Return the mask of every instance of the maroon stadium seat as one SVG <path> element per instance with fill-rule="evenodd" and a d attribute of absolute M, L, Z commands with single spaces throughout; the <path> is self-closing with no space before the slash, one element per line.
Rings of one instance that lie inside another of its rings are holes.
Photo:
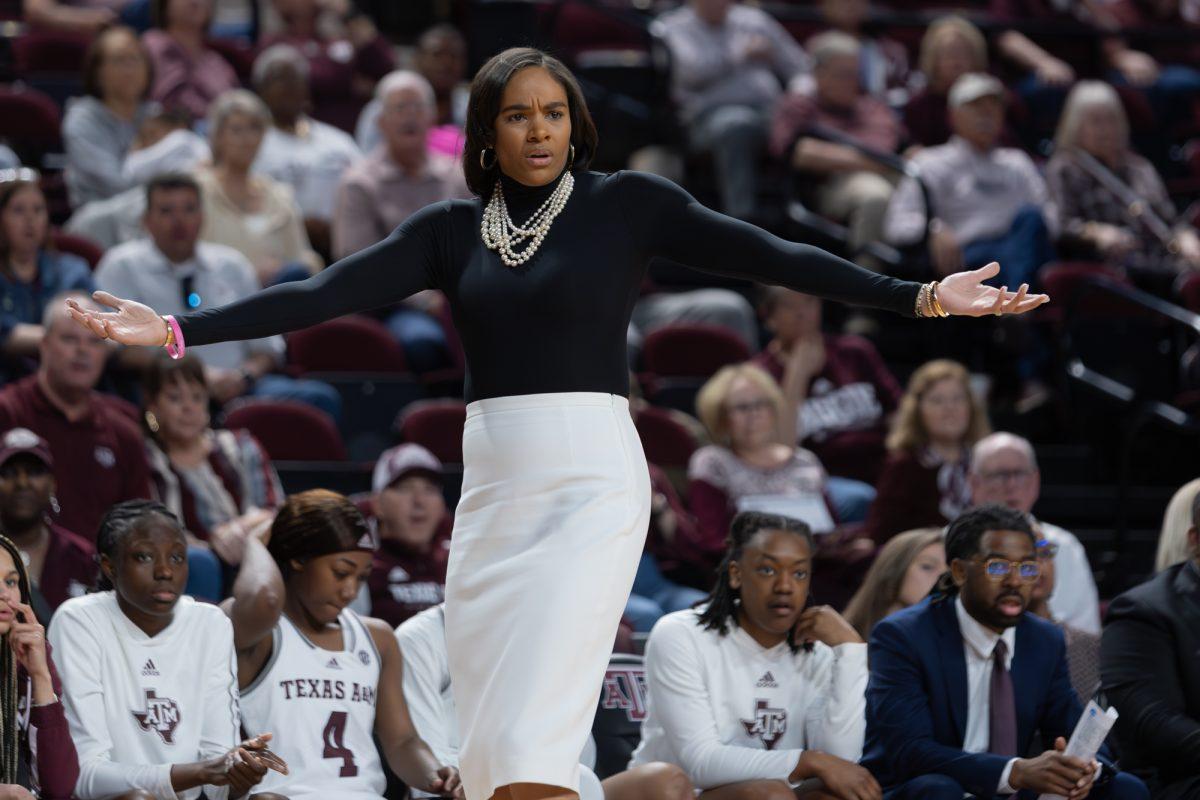
<path fill-rule="evenodd" d="M 4 120 L 4 137 L 20 154 L 30 150 L 42 153 L 61 150 L 61 114 L 53 99 L 41 91 L 23 86 L 0 86 L 0 119 Z"/>
<path fill-rule="evenodd" d="M 76 255 L 87 261 L 90 267 L 94 270 L 104 253 L 102 248 L 90 239 L 55 229 L 51 234 L 53 247 L 59 251 Z"/>
<path fill-rule="evenodd" d="M 325 412 L 296 401 L 278 400 L 243 399 L 231 404 L 225 418 L 225 427 L 232 429 L 243 428 L 250 431 L 262 445 L 273 461 L 347 461 L 347 452 L 335 423 Z"/>
<path fill-rule="evenodd" d="M 402 411 L 397 420 L 396 427 L 402 440 L 422 445 L 444 463 L 459 464 L 463 462 L 462 447 L 462 438 L 466 415 L 465 405 L 461 400 L 441 399 L 414 402 Z"/>
<path fill-rule="evenodd" d="M 720 326 L 687 324 L 689 325 L 671 325 L 654 331 L 646 337 L 643 347 L 643 363 L 646 372 L 659 377 L 709 377 L 724 366 L 745 361 L 751 357 L 745 344 L 735 334 Z"/>
<path fill-rule="evenodd" d="M 79 74 L 82 68 L 84 56 L 91 39 L 88 35 L 63 31 L 41 30 L 35 29 L 26 32 L 14 41 L 14 52 L 17 74 L 26 75 L 33 73 Z"/>
<path fill-rule="evenodd" d="M 303 373 L 326 372 L 406 373 L 408 369 L 403 350 L 383 325 L 373 318 L 361 316 L 347 316 L 292 333 L 288 338 L 289 363 Z"/>
<path fill-rule="evenodd" d="M 685 470 L 692 455 L 699 445 L 691 431 L 672 416 L 667 410 L 650 406 L 646 406 L 637 412 L 634 421 L 648 461 L 667 470 Z"/>
<path fill-rule="evenodd" d="M 1105 280 L 1124 285 L 1130 285 L 1128 280 L 1120 271 L 1103 263 L 1089 262 L 1060 262 L 1046 266 L 1040 273 L 1041 290 L 1052 298 L 1052 302 L 1037 312 L 1042 319 L 1058 323 L 1074 308 L 1083 289 L 1091 282 Z M 1083 298 L 1078 310 L 1096 315 L 1118 311 L 1117 305 L 1108 295 L 1092 293 Z"/>

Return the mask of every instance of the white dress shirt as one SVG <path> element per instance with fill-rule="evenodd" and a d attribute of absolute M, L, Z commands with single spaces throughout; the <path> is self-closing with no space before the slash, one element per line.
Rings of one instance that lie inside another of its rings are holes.
<path fill-rule="evenodd" d="M 262 173 L 290 186 L 305 218 L 331 220 L 338 187 L 345 170 L 363 155 L 350 135 L 328 124 L 306 117 L 295 133 L 287 133 L 275 127 L 268 128 L 253 167 L 254 171 Z"/>
<path fill-rule="evenodd" d="M 997 642 L 1003 640 L 1008 648 L 1005 659 L 1006 668 L 1010 670 L 1015 651 L 1016 627 L 1008 627 L 1003 634 L 996 634 L 974 619 L 966 610 L 960 596 L 955 601 L 955 610 L 963 640 L 967 674 L 968 696 L 967 721 L 962 748 L 965 753 L 982 753 L 988 751 L 990 736 L 990 690 L 994 661 L 994 652 Z M 997 794 L 1013 794 L 1016 790 L 1009 785 L 1009 778 L 1014 762 L 1018 759 L 1012 758 L 1002 772 L 997 790 Z"/>
<path fill-rule="evenodd" d="M 1101 633 L 1098 592 L 1091 567 L 1084 546 L 1072 533 L 1054 525 L 1038 520 L 1046 540 L 1057 545 L 1059 549 L 1055 561 L 1056 584 L 1048 602 L 1050 611 L 1055 620 L 1077 630 L 1097 635 Z"/>

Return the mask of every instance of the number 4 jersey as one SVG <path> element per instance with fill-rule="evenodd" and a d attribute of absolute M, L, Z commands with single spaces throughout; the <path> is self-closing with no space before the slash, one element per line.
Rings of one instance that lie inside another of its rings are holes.
<path fill-rule="evenodd" d="M 290 765 L 287 777 L 271 771 L 255 792 L 277 792 L 293 800 L 336 798 L 340 800 L 377 800 L 382 797 L 386 782 L 373 737 L 381 660 L 369 631 L 353 611 L 345 610 L 338 617 L 342 630 L 343 650 L 329 651 L 314 644 L 283 615 L 273 632 L 272 654 L 260 674 L 241 694 L 242 723 L 248 734 L 274 733 L 270 747 Z"/>

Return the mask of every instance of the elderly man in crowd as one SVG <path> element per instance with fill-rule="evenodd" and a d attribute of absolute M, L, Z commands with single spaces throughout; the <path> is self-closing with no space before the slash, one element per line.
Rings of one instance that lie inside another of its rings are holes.
<path fill-rule="evenodd" d="M 969 475 L 972 503 L 976 505 L 996 503 L 1030 515 L 1040 493 L 1040 474 L 1032 445 L 1028 440 L 1010 433 L 998 432 L 982 438 L 972 449 Z M 1100 634 L 1100 624 L 1098 592 L 1085 549 L 1075 536 L 1062 528 L 1043 521 L 1036 521 L 1037 531 L 1047 544 L 1040 549 L 1039 556 L 1055 558 L 1056 585 L 1049 599 L 1049 609 L 1055 620 L 1069 627 L 1092 634 Z"/>

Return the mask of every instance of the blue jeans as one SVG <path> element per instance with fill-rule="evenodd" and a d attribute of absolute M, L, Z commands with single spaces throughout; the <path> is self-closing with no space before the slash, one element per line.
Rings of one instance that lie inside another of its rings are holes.
<path fill-rule="evenodd" d="M 919 777 L 884 792 L 884 800 L 963 800 L 967 796 L 962 787 L 952 778 L 938 773 Z M 1088 796 L 1090 800 L 1150 800 L 1149 790 L 1141 780 L 1127 773 L 1119 773 L 1103 786 L 1094 788 Z M 1034 800 L 1039 794 L 1023 789 L 1014 795 L 1004 796 L 1016 800 Z M 976 800 L 984 800 L 984 797 L 970 796 Z"/>
<path fill-rule="evenodd" d="M 871 504 L 876 496 L 876 489 L 869 484 L 858 480 L 835 476 L 828 476 L 825 483 L 826 492 L 833 507 L 837 523 L 849 523 L 864 522 Z"/>
<path fill-rule="evenodd" d="M 685 609 L 704 599 L 708 595 L 696 589 L 675 584 L 663 576 L 651 554 L 644 553 L 641 558 L 632 591 L 625 612 L 637 632 L 648 632 L 659 618 L 668 613 Z"/>
<path fill-rule="evenodd" d="M 1007 232 L 999 237 L 971 242 L 962 249 L 966 268 L 978 268 L 992 261 L 1000 262 L 1000 274 L 989 283 L 996 286 L 1006 286 L 1015 291 L 1020 284 L 1027 283 L 1034 287 L 1036 275 L 1042 265 L 1053 259 L 1054 253 L 1041 209 L 1028 204 L 1018 210 Z"/>
<path fill-rule="evenodd" d="M 418 309 L 402 307 L 392 313 L 385 323 L 392 335 L 402 346 L 409 366 L 414 372 L 421 373 L 448 366 L 451 360 L 444 331 L 438 321 L 427 313 Z"/>
<path fill-rule="evenodd" d="M 342 415 L 342 401 L 338 391 L 328 384 L 317 380 L 292 378 L 288 376 L 271 373 L 259 378 L 249 392 L 250 396 L 274 399 L 294 400 L 308 404 L 329 414 L 336 424 L 340 423 Z"/>
<path fill-rule="evenodd" d="M 189 546 L 187 550 L 188 564 L 188 577 L 185 587 L 185 593 L 199 599 L 217 603 L 222 599 L 222 569 L 220 561 L 211 550 L 201 547 Z"/>

